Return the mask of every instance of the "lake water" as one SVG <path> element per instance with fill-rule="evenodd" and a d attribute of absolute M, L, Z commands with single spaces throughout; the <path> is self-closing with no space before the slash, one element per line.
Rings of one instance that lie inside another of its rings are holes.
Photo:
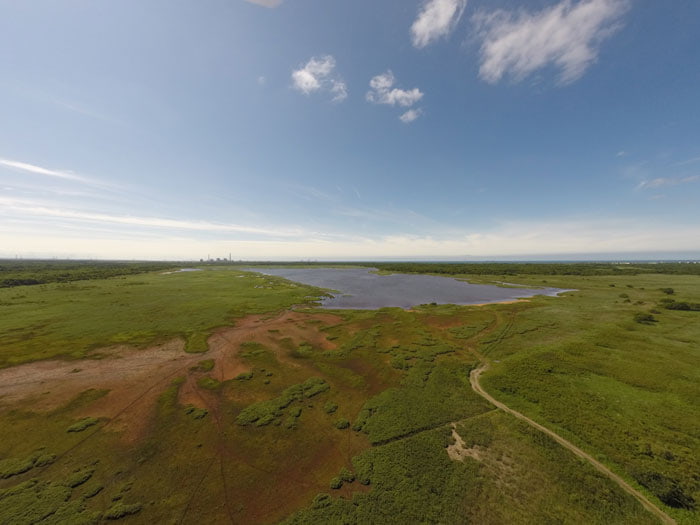
<path fill-rule="evenodd" d="M 506 288 L 490 285 L 472 284 L 449 277 L 409 274 L 378 275 L 365 268 L 312 268 L 308 269 L 290 268 L 249 268 L 248 270 L 279 277 L 305 284 L 338 291 L 334 296 L 322 299 L 322 306 L 331 309 L 375 309 L 385 307 L 409 308 L 417 305 L 430 303 L 463 305 L 502 302 L 540 295 L 555 296 L 568 290 L 553 288 Z"/>

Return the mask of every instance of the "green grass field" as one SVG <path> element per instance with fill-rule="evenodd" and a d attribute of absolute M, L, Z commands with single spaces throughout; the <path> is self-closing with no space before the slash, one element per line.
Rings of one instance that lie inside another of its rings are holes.
<path fill-rule="evenodd" d="M 0 523 L 96 523 L 115 520 L 134 523 L 620 523 L 641 524 L 657 522 L 634 498 L 548 437 L 489 404 L 469 387 L 469 374 L 483 354 L 492 362 L 481 383 L 493 396 L 565 437 L 604 462 L 682 524 L 699 523 L 700 458 L 700 312 L 666 309 L 663 298 L 700 303 L 700 277 L 679 275 L 510 275 L 507 281 L 578 289 L 562 297 L 486 307 L 424 306 L 408 311 L 393 309 L 327 312 L 311 305 L 324 291 L 230 268 L 162 275 L 158 273 L 0 289 L 0 374 L 35 366 L 48 359 L 71 360 L 65 382 L 37 387 L 32 396 L 18 399 L 0 385 Z M 188 351 L 203 351 L 210 333 L 231 338 L 227 353 L 186 354 L 171 374 L 134 384 L 136 401 L 113 399 L 111 383 L 84 384 L 65 399 L 57 397 L 95 356 L 103 368 L 124 359 L 103 355 L 99 348 L 117 343 L 144 349 L 172 338 L 188 342 Z M 453 428 L 469 452 L 461 461 L 449 458 L 448 447 L 456 447 Z M 652 314 L 654 322 L 635 322 L 638 313 Z M 109 418 L 102 411 L 110 404 L 122 403 Z M 482 281 L 497 280 L 499 275 L 464 276 Z M 293 314 L 283 313 L 293 305 L 306 305 Z"/>

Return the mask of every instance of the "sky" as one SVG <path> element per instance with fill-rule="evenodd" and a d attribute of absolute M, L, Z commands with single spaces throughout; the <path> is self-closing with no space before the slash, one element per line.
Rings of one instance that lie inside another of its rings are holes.
<path fill-rule="evenodd" d="M 209 257 L 251 260 L 512 259 L 700 258 L 700 1 L 652 2 L 640 0 L 153 0 L 38 0 L 30 2 L 0 0 L 0 257 L 200 260 Z"/>

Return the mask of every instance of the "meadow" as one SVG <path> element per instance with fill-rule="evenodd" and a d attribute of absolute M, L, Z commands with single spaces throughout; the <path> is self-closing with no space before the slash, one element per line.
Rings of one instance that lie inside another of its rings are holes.
<path fill-rule="evenodd" d="M 700 277 L 694 275 L 626 274 L 622 275 L 456 274 L 469 280 L 510 282 L 577 289 L 558 298 L 538 297 L 526 302 L 485 306 L 422 305 L 409 310 L 327 311 L 314 306 L 325 291 L 227 267 L 206 266 L 204 271 L 166 274 L 160 272 L 1 289 L 0 299 L 0 523 L 98 523 L 115 520 L 136 523 L 657 523 L 656 519 L 614 483 L 537 430 L 495 408 L 471 389 L 468 374 L 484 359 L 491 364 L 480 383 L 491 395 L 553 430 L 604 462 L 680 523 L 698 523 L 699 484 L 700 320 L 698 311 L 668 308 L 674 303 L 700 303 Z"/>

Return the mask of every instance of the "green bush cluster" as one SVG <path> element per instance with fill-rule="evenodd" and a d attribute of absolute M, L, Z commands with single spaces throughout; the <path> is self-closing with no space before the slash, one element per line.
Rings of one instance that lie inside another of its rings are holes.
<path fill-rule="evenodd" d="M 660 300 L 660 305 L 665 308 L 670 310 L 691 311 L 700 311 L 700 303 L 689 302 L 685 301 L 678 301 L 668 298 Z"/>
<path fill-rule="evenodd" d="M 642 312 L 634 314 L 633 319 L 636 322 L 642 324 L 651 324 L 657 321 L 655 317 L 650 313 L 645 313 Z"/>
<path fill-rule="evenodd" d="M 388 389 L 368 401 L 363 407 L 353 425 L 353 430 L 366 432 L 374 445 L 424 430 L 434 428 L 444 424 L 481 413 L 490 409 L 490 405 L 473 392 L 468 382 L 469 366 L 455 361 L 441 361 L 436 363 L 422 362 L 412 368 L 408 373 L 401 387 Z"/>
<path fill-rule="evenodd" d="M 284 390 L 280 396 L 276 398 L 256 403 L 247 407 L 240 412 L 236 419 L 236 423 L 243 426 L 253 424 L 257 426 L 264 426 L 274 422 L 279 422 L 284 413 L 285 409 L 295 402 L 301 401 L 306 398 L 310 398 L 330 389 L 330 385 L 323 379 L 317 377 L 313 377 L 300 384 L 294 385 Z"/>
<path fill-rule="evenodd" d="M 77 432 L 81 432 L 92 426 L 93 426 L 99 423 L 99 419 L 92 417 L 86 417 L 74 423 L 65 431 L 74 433 Z"/>
<path fill-rule="evenodd" d="M 6 479 L 26 472 L 34 468 L 48 465 L 54 462 L 56 458 L 55 454 L 46 453 L 43 448 L 22 459 L 12 458 L 8 458 L 0 461 L 0 479 Z"/>
<path fill-rule="evenodd" d="M 185 413 L 190 416 L 194 419 L 203 419 L 208 414 L 208 410 L 203 408 L 198 408 L 192 405 L 187 405 L 185 408 Z"/>
<path fill-rule="evenodd" d="M 122 518 L 128 516 L 136 514 L 142 510 L 142 504 L 126 504 L 119 502 L 117 502 L 104 513 L 104 518 L 110 520 L 117 520 Z"/>

